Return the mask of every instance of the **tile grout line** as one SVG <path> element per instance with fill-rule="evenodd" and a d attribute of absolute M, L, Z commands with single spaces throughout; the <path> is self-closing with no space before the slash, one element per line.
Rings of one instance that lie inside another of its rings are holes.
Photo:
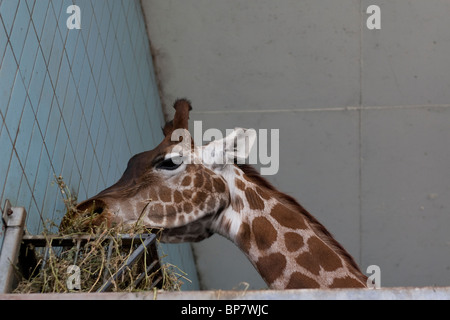
<path fill-rule="evenodd" d="M 359 71 L 360 91 L 359 96 L 358 125 L 358 181 L 358 210 L 359 246 L 358 258 L 360 267 L 362 267 L 363 257 L 363 235 L 362 228 L 363 230 L 362 211 L 362 200 L 362 174 L 363 170 L 362 167 L 363 163 L 362 158 L 362 134 L 363 92 L 363 41 L 364 23 L 363 4 L 363 0 L 360 0 L 359 3 L 360 27 L 359 48 Z"/>
<path fill-rule="evenodd" d="M 297 109 L 293 108 L 287 109 L 273 109 L 237 110 L 226 110 L 226 109 L 210 111 L 202 110 L 194 110 L 190 113 L 193 114 L 253 114 L 288 113 L 299 113 L 322 112 L 331 112 L 354 111 L 386 110 L 409 109 L 422 109 L 420 108 L 429 109 L 438 109 L 450 108 L 450 104 L 444 104 L 440 105 L 409 105 L 387 106 L 349 106 L 341 107 L 319 108 L 311 108 Z"/>

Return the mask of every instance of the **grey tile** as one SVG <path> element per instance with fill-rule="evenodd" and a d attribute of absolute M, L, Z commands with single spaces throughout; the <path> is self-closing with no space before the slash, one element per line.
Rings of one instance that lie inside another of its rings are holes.
<path fill-rule="evenodd" d="M 450 62 L 449 58 L 450 42 L 450 20 L 448 16 L 450 9 L 450 3 L 445 0 L 418 1 L 402 0 L 395 1 L 381 0 L 374 1 L 363 0 L 363 9 L 372 4 L 380 5 L 381 12 L 381 30 L 369 30 L 363 27 L 363 67 L 362 71 L 363 81 L 363 87 L 362 96 L 364 105 L 395 105 L 415 105 L 448 104 L 450 100 Z"/>
<path fill-rule="evenodd" d="M 450 176 L 450 132 L 448 128 L 450 117 L 450 108 L 436 108 L 432 109 L 418 108 L 417 109 L 364 111 L 362 119 L 362 152 L 363 162 L 362 171 L 362 260 L 365 265 L 375 264 L 381 267 L 383 284 L 390 286 L 405 286 L 450 285 L 450 237 L 448 231 L 450 220 L 449 210 Z"/>
<path fill-rule="evenodd" d="M 359 74 L 359 40 L 360 24 L 359 1 L 347 0 L 297 1 L 293 0 L 269 1 L 247 1 L 243 3 L 228 1 L 212 3 L 207 1 L 155 1 L 144 1 L 151 40 L 157 52 L 157 61 L 163 86 L 163 98 L 166 105 L 171 105 L 177 97 L 186 96 L 197 102 L 201 110 L 228 109 L 232 110 L 253 109 L 296 109 L 345 106 L 358 104 L 360 96 Z"/>

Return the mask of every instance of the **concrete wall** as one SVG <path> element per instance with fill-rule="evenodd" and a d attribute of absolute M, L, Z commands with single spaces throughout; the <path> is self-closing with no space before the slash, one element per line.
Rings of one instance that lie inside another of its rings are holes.
<path fill-rule="evenodd" d="M 364 270 L 370 265 L 380 265 L 382 286 L 450 285 L 450 196 L 450 18 L 450 3 L 445 0 L 416 1 L 410 0 L 309 0 L 249 1 L 163 0 L 143 0 L 150 38 L 156 53 L 156 65 L 162 85 L 162 101 L 169 107 L 178 96 L 192 99 L 195 110 L 191 118 L 203 121 L 203 127 L 224 129 L 238 126 L 280 130 L 281 167 L 278 174 L 268 178 L 280 189 L 295 197 L 332 232 L 354 256 Z M 216 237 L 194 246 L 203 287 L 227 289 L 238 286 L 241 281 L 250 282 L 253 288 L 264 288 L 264 284 L 240 252 L 225 240 Z M 381 9 L 381 30 L 369 30 L 366 26 L 368 5 L 378 5 Z"/>
<path fill-rule="evenodd" d="M 9 198 L 14 206 L 24 206 L 28 213 L 27 228 L 32 235 L 41 232 L 46 221 L 50 220 L 58 224 L 65 212 L 59 189 L 54 183 L 56 176 L 62 175 L 69 188 L 82 200 L 92 196 L 117 181 L 121 176 L 130 157 L 134 154 L 154 148 L 162 139 L 161 127 L 164 121 L 154 73 L 150 49 L 140 2 L 135 0 L 39 0 L 35 1 L 15 0 L 0 1 L 0 206 Z M 192 289 L 198 288 L 190 245 L 164 247 L 164 253 L 170 255 L 166 260 L 180 267 L 194 282 L 185 288 Z M 81 8 L 81 30 L 69 30 L 65 24 L 69 16 L 65 11 L 73 3 Z"/>

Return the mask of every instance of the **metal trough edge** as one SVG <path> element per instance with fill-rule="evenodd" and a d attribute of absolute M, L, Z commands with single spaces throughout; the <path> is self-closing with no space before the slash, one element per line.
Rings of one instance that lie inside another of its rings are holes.
<path fill-rule="evenodd" d="M 0 300 L 111 300 L 450 300 L 450 287 L 422 287 L 418 288 L 410 287 L 400 287 L 398 288 L 364 289 L 307 289 L 278 291 L 268 290 L 246 291 L 200 291 L 166 292 L 161 291 L 149 292 L 127 293 L 57 294 L 12 294 L 0 295 Z"/>

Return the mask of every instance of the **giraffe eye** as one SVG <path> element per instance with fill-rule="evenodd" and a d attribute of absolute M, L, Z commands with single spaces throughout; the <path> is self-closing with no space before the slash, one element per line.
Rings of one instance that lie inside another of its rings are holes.
<path fill-rule="evenodd" d="M 174 157 L 176 158 L 171 158 L 164 160 L 157 165 L 156 167 L 157 169 L 173 171 L 180 167 L 183 162 L 181 157 Z"/>

